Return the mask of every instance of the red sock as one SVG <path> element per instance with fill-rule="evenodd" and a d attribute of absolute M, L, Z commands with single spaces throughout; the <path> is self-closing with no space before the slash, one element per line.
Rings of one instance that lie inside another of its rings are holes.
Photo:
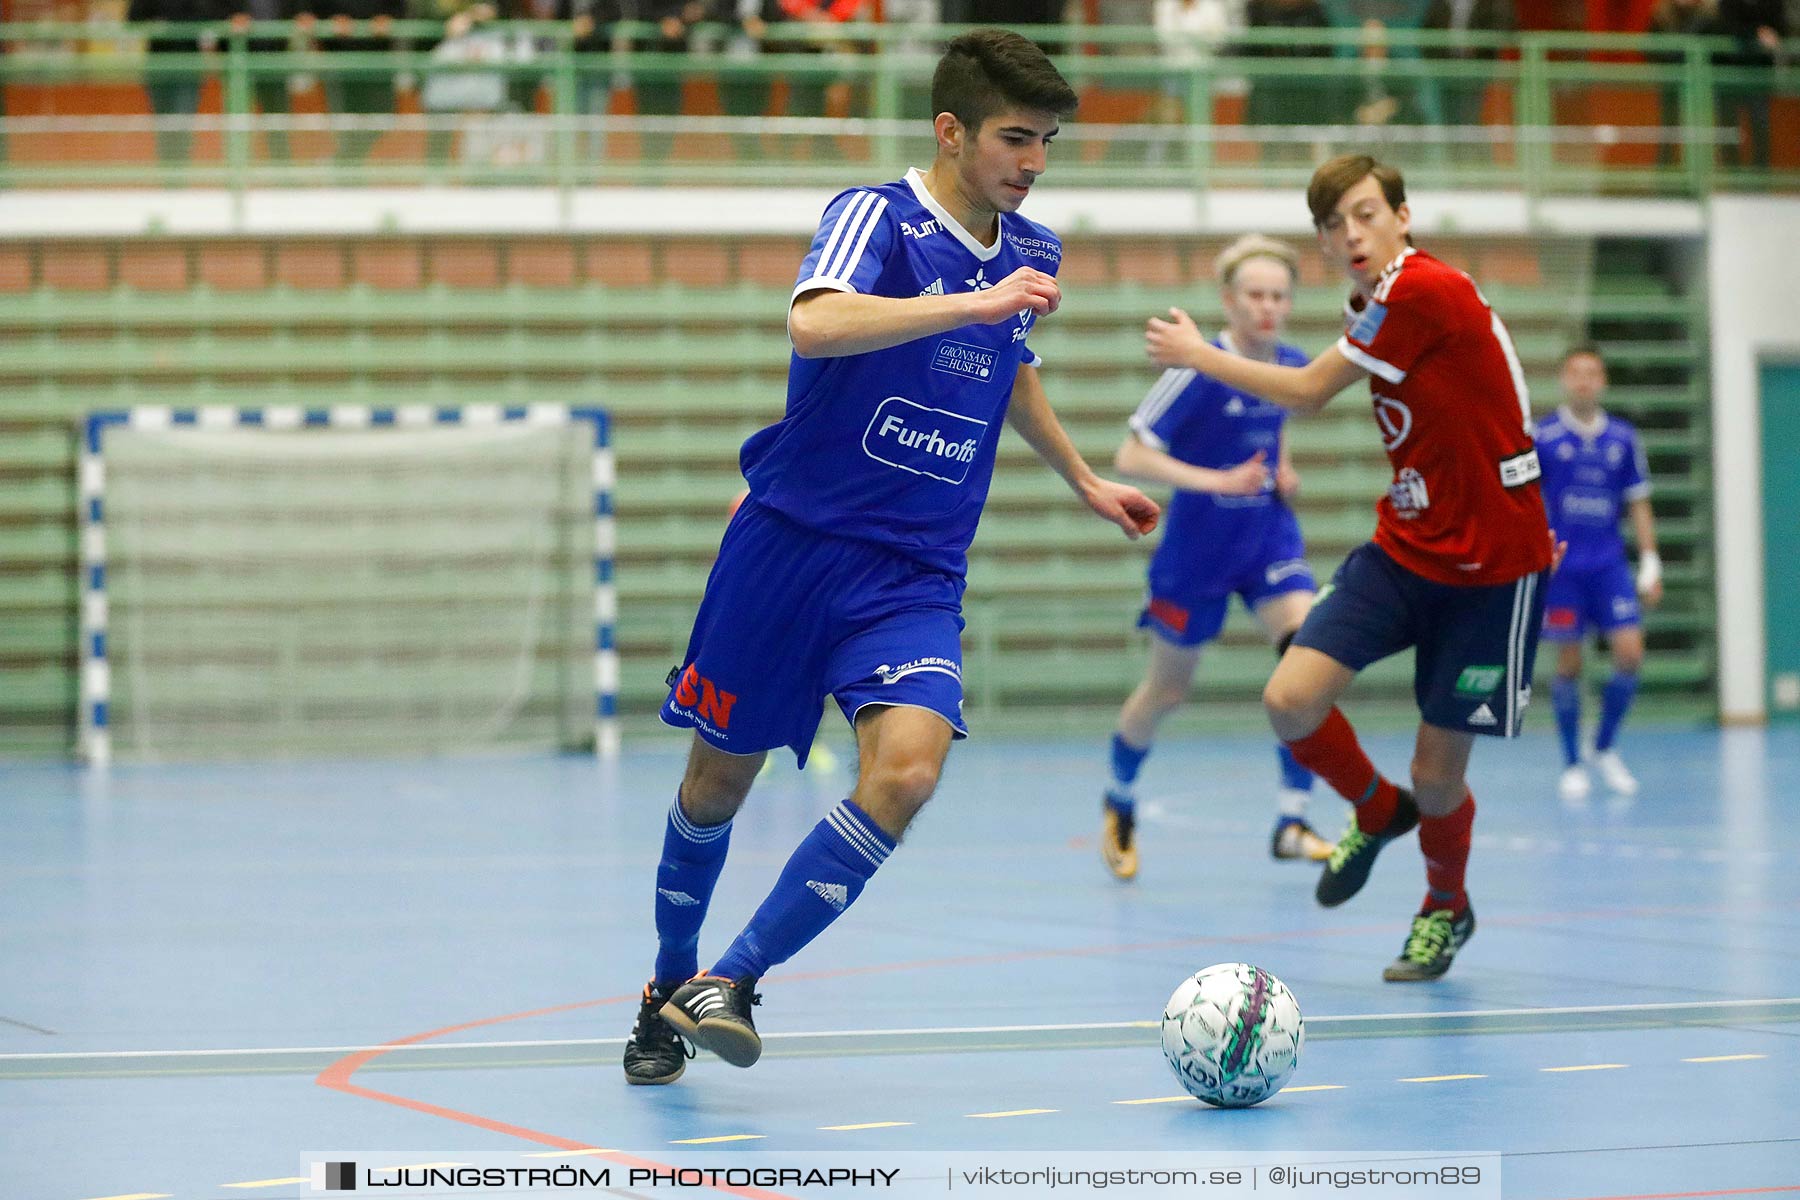
<path fill-rule="evenodd" d="M 1428 890 L 1422 910 L 1426 912 L 1447 908 L 1459 916 L 1468 906 L 1465 884 L 1465 871 L 1470 852 L 1472 828 L 1476 807 L 1471 793 L 1465 793 L 1465 801 L 1449 814 L 1439 817 L 1422 816 L 1419 827 L 1419 838 L 1425 858 Z"/>
<path fill-rule="evenodd" d="M 1305 737 L 1287 744 L 1297 761 L 1329 784 L 1355 807 L 1358 825 L 1365 834 L 1378 834 L 1390 824 L 1396 812 L 1398 791 L 1395 785 L 1380 775 L 1362 749 L 1351 726 L 1335 705 L 1318 729 Z"/>

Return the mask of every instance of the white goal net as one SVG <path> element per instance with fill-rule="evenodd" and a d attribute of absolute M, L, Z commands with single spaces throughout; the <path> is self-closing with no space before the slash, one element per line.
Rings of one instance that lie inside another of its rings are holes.
<path fill-rule="evenodd" d="M 84 463 L 83 742 L 89 760 L 162 761 L 461 753 L 496 749 L 610 747 L 612 706 L 611 467 L 603 414 L 543 406 L 530 409 L 135 410 L 90 418 Z"/>

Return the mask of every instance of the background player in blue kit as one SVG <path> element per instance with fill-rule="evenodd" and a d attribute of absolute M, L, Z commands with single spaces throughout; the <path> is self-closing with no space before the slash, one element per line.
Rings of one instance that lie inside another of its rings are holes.
<path fill-rule="evenodd" d="M 1586 798 L 1592 786 L 1582 763 L 1580 744 L 1582 641 L 1589 630 L 1599 630 L 1609 645 L 1614 672 L 1602 690 L 1602 711 L 1595 735 L 1592 762 L 1610 790 L 1633 795 L 1639 786 L 1613 746 L 1635 694 L 1644 651 L 1640 602 L 1652 607 L 1662 598 L 1661 567 L 1656 544 L 1645 455 L 1635 428 L 1600 407 L 1608 376 L 1603 359 L 1593 347 L 1569 349 L 1560 368 L 1564 404 L 1537 424 L 1536 434 L 1543 471 L 1543 491 L 1552 524 L 1568 543 L 1568 552 L 1547 588 L 1543 638 L 1559 646 L 1552 696 L 1565 762 L 1558 789 L 1565 800 Z M 1634 579 L 1618 527 L 1622 510 L 1629 511 L 1639 552 L 1639 566 Z"/>
<path fill-rule="evenodd" d="M 1015 213 L 1047 163 L 1048 145 L 1077 96 L 1038 47 L 1015 33 L 985 28 L 950 41 L 931 85 L 937 152 L 931 169 L 879 187 L 846 190 L 827 206 L 788 308 L 792 356 L 785 417 L 747 440 L 739 458 L 751 491 L 727 527 L 682 666 L 672 673 L 663 720 L 696 731 L 688 764 L 668 820 L 654 903 L 659 950 L 623 1060 L 630 1083 L 670 1083 L 684 1070 L 682 1034 L 738 1067 L 754 1064 L 762 1048 L 751 1017 L 756 979 L 806 945 L 853 903 L 934 790 L 951 741 L 963 736 L 960 639 L 967 552 L 989 488 L 1003 418 L 1094 512 L 1136 538 L 1156 525 L 1159 507 L 1135 488 L 1101 479 L 1082 461 L 1050 408 L 1025 341 L 1035 321 L 1058 308 L 1061 245 L 1053 233 Z M 730 825 L 770 749 L 788 745 L 804 766 L 825 695 L 833 696 L 857 734 L 860 770 L 854 793 L 820 821 L 791 856 L 767 898 L 708 974 L 697 975 L 697 939 L 729 842 Z"/>
<path fill-rule="evenodd" d="M 1121 472 L 1176 488 L 1149 572 L 1146 604 L 1138 623 L 1153 634 L 1147 674 L 1122 707 L 1111 745 L 1111 779 L 1103 795 L 1101 854 L 1117 878 L 1130 879 L 1138 872 L 1134 785 L 1160 723 L 1185 701 L 1203 648 L 1220 634 L 1233 593 L 1256 615 L 1279 653 L 1302 623 L 1317 591 L 1294 514 L 1284 501 L 1299 489 L 1282 434 L 1286 410 L 1188 369 L 1167 369 L 1130 420 L 1131 430 L 1114 461 Z M 1279 340 L 1293 305 L 1299 258 L 1291 246 L 1250 234 L 1222 250 L 1215 267 L 1228 326 L 1213 343 L 1231 353 L 1285 366 L 1305 366 L 1305 353 Z M 1304 821 L 1313 776 L 1278 743 L 1282 784 L 1271 851 L 1276 858 L 1323 861 L 1333 848 Z"/>

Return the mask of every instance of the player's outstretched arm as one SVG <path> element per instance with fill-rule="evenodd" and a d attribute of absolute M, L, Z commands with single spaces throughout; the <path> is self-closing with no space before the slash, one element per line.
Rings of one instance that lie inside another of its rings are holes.
<path fill-rule="evenodd" d="M 1035 367 L 1020 366 L 1009 403 L 1007 422 L 1046 464 L 1056 471 L 1096 514 L 1119 526 L 1133 540 L 1154 529 L 1160 517 L 1160 506 L 1136 488 L 1100 478 L 1081 457 L 1052 410 Z"/>
<path fill-rule="evenodd" d="M 1289 367 L 1255 361 L 1232 354 L 1208 343 L 1185 311 L 1171 307 L 1168 319 L 1150 318 L 1146 328 L 1146 350 L 1150 358 L 1163 367 L 1192 368 L 1231 387 L 1261 397 L 1284 408 L 1302 412 L 1317 412 L 1341 391 L 1366 377 L 1367 372 L 1341 355 L 1334 346 L 1325 350 L 1304 367 Z"/>
<path fill-rule="evenodd" d="M 974 324 L 993 324 L 1008 320 L 1028 308 L 1041 317 L 1054 312 L 1060 303 L 1060 290 L 1053 276 L 1031 268 L 1020 268 L 992 287 L 968 293 L 898 298 L 819 288 L 797 296 L 789 309 L 789 336 L 799 356 L 808 359 L 842 357 L 887 349 L 914 340 Z"/>
<path fill-rule="evenodd" d="M 1134 433 L 1128 435 L 1115 455 L 1114 466 L 1119 473 L 1137 479 L 1164 484 L 1181 490 L 1226 495 L 1255 495 L 1266 489 L 1270 481 L 1265 452 L 1259 451 L 1243 462 L 1223 470 L 1202 467 L 1187 463 L 1147 443 Z"/>

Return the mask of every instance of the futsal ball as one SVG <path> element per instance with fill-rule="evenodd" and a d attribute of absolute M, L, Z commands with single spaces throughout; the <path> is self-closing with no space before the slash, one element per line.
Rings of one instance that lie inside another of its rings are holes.
<path fill-rule="evenodd" d="M 1230 1108 L 1253 1106 L 1277 1092 L 1293 1074 L 1304 1039 L 1304 1023 L 1297 1001 L 1279 978 L 1246 963 L 1222 963 L 1205 968 L 1183 982 L 1170 997 L 1162 1016 L 1162 1044 L 1166 1059 L 1188 1093 L 1209 1104 Z"/>

